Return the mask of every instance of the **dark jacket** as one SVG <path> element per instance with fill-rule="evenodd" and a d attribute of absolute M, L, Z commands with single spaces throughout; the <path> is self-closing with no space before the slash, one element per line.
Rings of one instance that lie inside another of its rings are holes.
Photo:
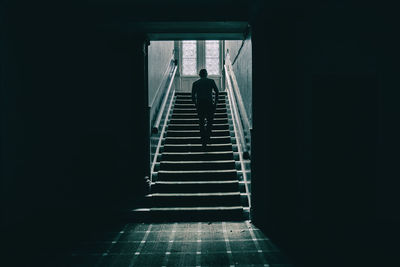
<path fill-rule="evenodd" d="M 218 97 L 219 92 L 215 82 L 213 79 L 205 78 L 201 78 L 193 83 L 192 88 L 192 99 L 195 104 L 204 103 L 208 103 L 212 104 L 213 102 L 212 94 L 212 90 L 214 90 L 216 99 L 215 104 L 217 103 Z"/>

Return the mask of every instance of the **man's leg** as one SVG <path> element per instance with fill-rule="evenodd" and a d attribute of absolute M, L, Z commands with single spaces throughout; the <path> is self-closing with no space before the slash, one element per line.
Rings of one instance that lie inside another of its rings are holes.
<path fill-rule="evenodd" d="M 202 112 L 198 112 L 199 117 L 199 121 L 200 135 L 203 146 L 206 146 L 206 136 L 205 121 L 205 117 L 203 113 Z"/>
<path fill-rule="evenodd" d="M 206 138 L 207 142 L 209 142 L 211 138 L 213 122 L 214 115 L 214 111 L 212 109 L 208 111 L 207 117 L 207 121 Z"/>

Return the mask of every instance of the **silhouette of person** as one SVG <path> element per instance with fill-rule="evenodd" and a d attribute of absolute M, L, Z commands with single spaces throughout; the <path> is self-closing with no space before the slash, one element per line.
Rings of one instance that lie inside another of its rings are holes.
<path fill-rule="evenodd" d="M 192 100 L 195 104 L 197 111 L 199 119 L 200 132 L 203 148 L 206 148 L 207 144 L 210 140 L 215 109 L 217 105 L 219 92 L 214 80 L 207 78 L 208 73 L 206 69 L 201 69 L 199 73 L 200 79 L 194 82 L 192 86 Z M 213 97 L 212 93 L 213 89 L 215 93 L 215 100 L 213 103 Z M 207 124 L 205 127 L 205 120 L 207 120 Z"/>

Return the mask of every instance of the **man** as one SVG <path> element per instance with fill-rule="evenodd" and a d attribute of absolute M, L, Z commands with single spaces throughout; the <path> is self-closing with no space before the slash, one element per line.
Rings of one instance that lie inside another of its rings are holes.
<path fill-rule="evenodd" d="M 200 132 L 203 148 L 206 148 L 207 144 L 210 140 L 211 135 L 214 112 L 216 108 L 218 100 L 218 96 L 219 92 L 214 80 L 207 78 L 207 73 L 206 69 L 202 69 L 199 73 L 200 79 L 194 82 L 192 86 L 192 99 L 195 104 L 199 118 Z M 212 90 L 216 91 L 215 92 L 215 101 L 213 102 Z M 207 121 L 207 125 L 205 128 L 205 118 Z"/>

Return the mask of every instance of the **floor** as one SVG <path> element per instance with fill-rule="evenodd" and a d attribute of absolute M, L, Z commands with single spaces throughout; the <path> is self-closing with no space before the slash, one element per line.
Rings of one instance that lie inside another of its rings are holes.
<path fill-rule="evenodd" d="M 89 240 L 82 243 L 74 249 L 67 266 L 254 266 L 287 267 L 292 266 L 289 261 L 265 235 L 249 221 L 244 222 L 207 222 L 177 223 L 127 224 L 111 231 L 94 234 Z"/>

